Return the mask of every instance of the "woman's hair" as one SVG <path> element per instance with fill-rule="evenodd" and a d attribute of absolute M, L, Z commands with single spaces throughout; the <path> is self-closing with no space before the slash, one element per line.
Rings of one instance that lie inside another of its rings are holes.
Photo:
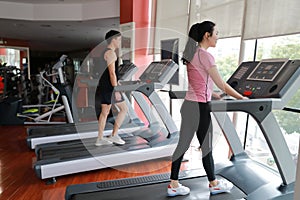
<path fill-rule="evenodd" d="M 105 40 L 107 41 L 107 44 L 110 44 L 113 38 L 115 38 L 121 36 L 121 33 L 118 31 L 115 30 L 111 30 L 107 32 L 105 36 Z"/>
<path fill-rule="evenodd" d="M 190 62 L 192 60 L 197 48 L 199 42 L 200 43 L 203 39 L 203 37 L 207 31 L 212 36 L 215 24 L 216 23 L 214 23 L 210 21 L 204 21 L 200 23 L 193 24 L 189 31 L 188 38 L 188 40 L 185 47 L 182 58 L 183 63 L 186 64 Z"/>

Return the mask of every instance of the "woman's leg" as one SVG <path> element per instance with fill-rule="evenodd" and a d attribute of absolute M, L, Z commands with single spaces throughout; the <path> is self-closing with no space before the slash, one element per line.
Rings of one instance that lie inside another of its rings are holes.
<path fill-rule="evenodd" d="M 197 129 L 199 119 L 198 104 L 199 103 L 195 102 L 184 101 L 181 110 L 182 121 L 181 124 L 179 140 L 176 148 L 174 152 L 172 157 L 171 176 L 170 175 L 171 183 L 172 187 L 176 187 L 177 184 L 178 186 L 178 176 L 182 159 L 185 153 L 188 149 L 189 147 L 195 132 Z"/>
<path fill-rule="evenodd" d="M 214 165 L 214 161 L 212 153 L 212 145 L 213 129 L 211 120 L 210 109 L 209 105 L 206 103 L 199 103 L 200 120 L 197 132 L 197 137 L 201 146 L 202 154 L 202 158 L 203 166 L 207 174 L 208 180 L 211 181 L 215 181 L 215 176 L 214 169 L 215 171 Z"/>
<path fill-rule="evenodd" d="M 204 168 L 207 174 L 207 175 L 209 182 L 209 189 L 211 194 L 216 194 L 229 191 L 232 189 L 233 185 L 232 183 L 226 180 L 218 180 L 216 179 L 214 169 L 215 171 L 214 161 L 212 153 L 212 146 L 213 130 L 210 113 L 210 109 L 209 104 L 204 104 L 199 106 L 200 108 L 200 118 L 199 127 L 197 133 L 197 137 L 200 143 L 202 152 L 202 159 Z"/>

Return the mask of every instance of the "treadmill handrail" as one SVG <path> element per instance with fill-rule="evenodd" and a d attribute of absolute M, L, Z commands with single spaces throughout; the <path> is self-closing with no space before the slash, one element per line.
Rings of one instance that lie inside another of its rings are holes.
<path fill-rule="evenodd" d="M 242 111 L 247 113 L 251 115 L 260 121 L 261 121 L 266 117 L 268 113 L 272 112 L 274 102 L 280 101 L 279 99 L 263 98 L 262 99 L 258 99 L 240 100 L 214 100 L 210 102 L 212 112 L 223 112 L 238 111 Z"/>
<path fill-rule="evenodd" d="M 119 85 L 114 88 L 115 91 L 124 92 L 135 91 L 139 91 L 140 88 L 145 87 L 156 89 L 162 89 L 163 87 L 163 85 L 159 83 L 153 83 L 137 82 L 133 82 L 129 81 L 128 83 L 133 83 L 131 84 L 127 84 L 125 83 L 127 82 L 122 82 L 126 84 L 123 85 Z"/>

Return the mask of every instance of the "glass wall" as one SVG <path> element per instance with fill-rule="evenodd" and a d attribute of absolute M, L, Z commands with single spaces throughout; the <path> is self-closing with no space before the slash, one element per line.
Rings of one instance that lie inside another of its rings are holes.
<path fill-rule="evenodd" d="M 220 72 L 220 73 L 225 81 L 228 80 L 231 75 L 236 69 L 238 65 L 239 60 L 240 44 L 240 37 L 235 37 L 233 38 L 219 39 L 215 48 L 209 48 L 208 51 L 214 56 L 216 63 L 217 66 Z"/>
<path fill-rule="evenodd" d="M 0 46 L 0 99 L 4 98 L 8 96 L 19 97 L 26 96 L 25 87 L 25 77 L 29 77 L 29 58 L 28 60 L 29 54 L 29 49 L 24 47 L 16 47 Z M 24 75 L 22 80 L 21 76 Z"/>
<path fill-rule="evenodd" d="M 216 48 L 209 48 L 208 51 L 212 53 L 216 60 L 217 66 L 224 80 L 227 80 L 237 68 L 240 62 L 276 58 L 300 59 L 300 31 L 299 20 L 300 12 L 295 12 L 300 5 L 300 1 L 296 0 L 289 0 L 285 2 L 278 0 L 271 1 L 257 0 L 250 1 L 244 0 L 216 0 L 212 1 L 208 0 L 195 0 L 187 1 L 188 10 L 182 1 L 176 1 L 177 7 L 182 7 L 182 12 L 164 12 L 169 4 L 175 5 L 173 0 L 158 0 L 160 10 L 156 20 L 161 28 L 175 29 L 180 27 L 180 32 L 187 35 L 189 28 L 192 24 L 207 20 L 215 22 L 219 31 L 219 39 Z M 245 147 L 250 156 L 268 166 L 275 168 L 275 164 L 264 138 L 259 128 L 254 119 L 241 112 L 230 114 L 235 122 L 237 131 L 243 144 L 246 132 L 245 127 L 247 119 L 249 122 L 247 133 L 247 137 L 245 141 Z M 273 111 L 279 123 L 292 155 L 296 158 L 299 140 L 299 126 L 300 122 L 299 113 L 293 113 L 282 110 L 280 111 Z M 185 66 L 180 65 L 182 80 L 186 81 L 170 88 L 174 90 L 187 90 Z M 170 108 L 176 120 L 180 119 L 180 113 L 181 101 L 173 100 Z M 299 90 L 286 106 L 300 109 Z M 226 150 L 228 147 L 226 143 L 215 144 L 218 148 L 222 145 Z M 176 19 L 176 23 L 170 24 L 168 19 Z M 185 40 L 179 40 L 184 46 Z M 184 50 L 181 47 L 179 54 Z M 278 12 L 284 14 L 278 16 Z M 220 153 L 219 149 L 215 150 Z"/>
<path fill-rule="evenodd" d="M 255 40 L 246 40 L 246 52 L 253 52 L 253 46 L 255 46 L 255 42 L 257 42 L 256 60 L 276 58 L 300 59 L 300 50 L 299 46 L 300 42 L 300 34 L 290 35 L 264 38 Z M 295 113 L 283 110 L 275 110 L 274 113 L 276 118 L 283 133 L 288 146 L 293 157 L 296 163 L 299 145 L 300 121 L 300 117 L 299 113 Z M 265 140 L 258 126 L 254 120 L 250 118 L 249 123 L 249 127 L 248 136 L 246 142 L 246 150 L 252 158 L 261 162 L 271 167 L 277 169 L 273 158 Z M 300 89 L 297 91 L 293 97 L 286 106 L 293 108 L 300 109 Z"/>

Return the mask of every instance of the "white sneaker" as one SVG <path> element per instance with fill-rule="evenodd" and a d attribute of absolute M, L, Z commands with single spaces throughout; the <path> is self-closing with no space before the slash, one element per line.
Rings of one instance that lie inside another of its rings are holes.
<path fill-rule="evenodd" d="M 179 183 L 179 187 L 175 188 L 172 188 L 170 184 L 169 183 L 167 191 L 168 195 L 169 196 L 185 195 L 186 195 L 190 193 L 190 189 L 188 187 L 184 186 Z"/>
<path fill-rule="evenodd" d="M 218 184 L 215 186 L 213 186 L 209 185 L 209 188 L 210 192 L 212 195 L 226 192 L 231 192 L 229 191 L 233 188 L 233 184 L 230 182 L 226 180 L 221 179 L 223 180 L 218 180 Z"/>
<path fill-rule="evenodd" d="M 123 141 L 122 138 L 118 135 L 113 136 L 107 137 L 107 140 L 113 143 L 120 145 L 124 145 L 125 143 L 124 139 Z"/>
<path fill-rule="evenodd" d="M 104 139 L 97 138 L 95 145 L 95 146 L 99 146 L 112 144 L 112 142 L 107 140 L 107 139 L 102 138 Z"/>

